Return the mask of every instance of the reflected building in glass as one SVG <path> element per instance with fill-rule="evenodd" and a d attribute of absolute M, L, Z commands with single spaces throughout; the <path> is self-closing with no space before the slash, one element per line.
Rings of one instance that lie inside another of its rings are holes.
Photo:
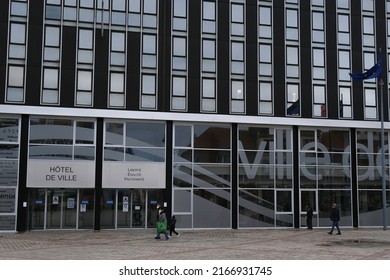
<path fill-rule="evenodd" d="M 62 229 L 145 229 L 155 227 L 158 203 L 166 208 L 168 215 L 176 215 L 178 229 L 306 228 L 306 204 L 313 206 L 313 227 L 330 227 L 329 212 L 334 201 L 341 209 L 341 227 L 382 227 L 384 208 L 389 206 L 389 97 L 388 62 L 390 30 L 390 1 L 356 0 L 277 0 L 163 0 L 7 0 L 0 3 L 0 231 L 16 231 Z M 378 61 L 382 54 L 383 99 L 378 79 L 352 80 L 348 73 L 367 71 Z M 380 120 L 381 107 L 384 111 L 385 145 L 381 146 Z M 383 206 L 382 177 L 386 181 L 387 205 Z M 385 173 L 382 172 L 382 151 L 385 156 Z"/>

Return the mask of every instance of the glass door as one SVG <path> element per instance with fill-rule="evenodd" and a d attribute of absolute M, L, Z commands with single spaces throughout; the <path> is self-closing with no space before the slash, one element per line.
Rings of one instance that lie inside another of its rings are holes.
<path fill-rule="evenodd" d="M 30 204 L 29 219 L 29 228 L 33 230 L 36 229 L 44 229 L 45 225 L 45 217 L 46 195 L 46 191 L 43 189 L 31 189 L 30 192 L 30 201 L 29 206 Z"/>
<path fill-rule="evenodd" d="M 46 229 L 72 229 L 76 228 L 77 216 L 77 190 L 47 189 L 47 216 Z"/>
<path fill-rule="evenodd" d="M 144 228 L 145 226 L 145 222 L 146 218 L 145 213 L 146 191 L 142 190 L 134 190 L 132 191 L 131 202 L 131 212 L 132 210 L 131 217 L 131 227 L 134 228 Z"/>
<path fill-rule="evenodd" d="M 301 193 L 301 202 L 300 206 L 301 218 L 301 227 L 307 227 L 306 212 L 306 208 L 308 204 L 310 205 L 313 210 L 312 224 L 314 228 L 318 226 L 317 215 L 318 217 L 317 202 L 317 194 L 316 190 L 302 190 Z"/>
<path fill-rule="evenodd" d="M 117 215 L 117 228 L 145 228 L 145 212 L 146 190 L 134 190 L 122 189 L 118 190 Z"/>

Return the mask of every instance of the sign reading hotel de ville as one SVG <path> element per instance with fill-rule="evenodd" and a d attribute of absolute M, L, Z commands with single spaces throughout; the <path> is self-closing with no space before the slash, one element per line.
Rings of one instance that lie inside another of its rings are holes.
<path fill-rule="evenodd" d="M 135 188 L 156 189 L 160 189 L 165 188 L 165 163 L 151 163 L 129 162 L 124 163 L 122 162 L 104 162 L 103 169 L 103 186 L 106 188 Z"/>
<path fill-rule="evenodd" d="M 95 188 L 95 162 L 91 161 L 66 161 L 36 160 L 29 160 L 28 164 L 27 187 L 46 187 L 77 188 Z"/>

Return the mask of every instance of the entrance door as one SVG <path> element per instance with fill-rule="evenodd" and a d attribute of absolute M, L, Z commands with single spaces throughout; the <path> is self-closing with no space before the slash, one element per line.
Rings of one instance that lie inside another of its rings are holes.
<path fill-rule="evenodd" d="M 117 228 L 145 228 L 145 212 L 146 190 L 118 190 L 117 216 Z"/>
<path fill-rule="evenodd" d="M 307 226 L 306 221 L 306 205 L 309 204 L 312 206 L 313 212 L 313 220 L 312 218 L 313 227 L 317 227 L 318 226 L 317 215 L 318 211 L 317 206 L 317 194 L 316 190 L 302 190 L 301 193 L 301 203 L 300 207 L 301 215 L 301 227 L 305 227 Z"/>
<path fill-rule="evenodd" d="M 75 229 L 77 225 L 77 190 L 67 189 L 69 190 L 55 189 L 48 189 L 47 194 L 47 229 Z"/>

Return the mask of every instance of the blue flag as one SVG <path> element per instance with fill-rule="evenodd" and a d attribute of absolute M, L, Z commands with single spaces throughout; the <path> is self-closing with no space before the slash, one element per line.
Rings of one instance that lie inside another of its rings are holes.
<path fill-rule="evenodd" d="M 361 80 L 365 80 L 375 78 L 380 78 L 382 73 L 382 56 L 380 53 L 380 56 L 376 64 L 373 66 L 368 70 L 362 73 L 352 73 L 348 74 L 350 75 L 352 79 Z"/>

